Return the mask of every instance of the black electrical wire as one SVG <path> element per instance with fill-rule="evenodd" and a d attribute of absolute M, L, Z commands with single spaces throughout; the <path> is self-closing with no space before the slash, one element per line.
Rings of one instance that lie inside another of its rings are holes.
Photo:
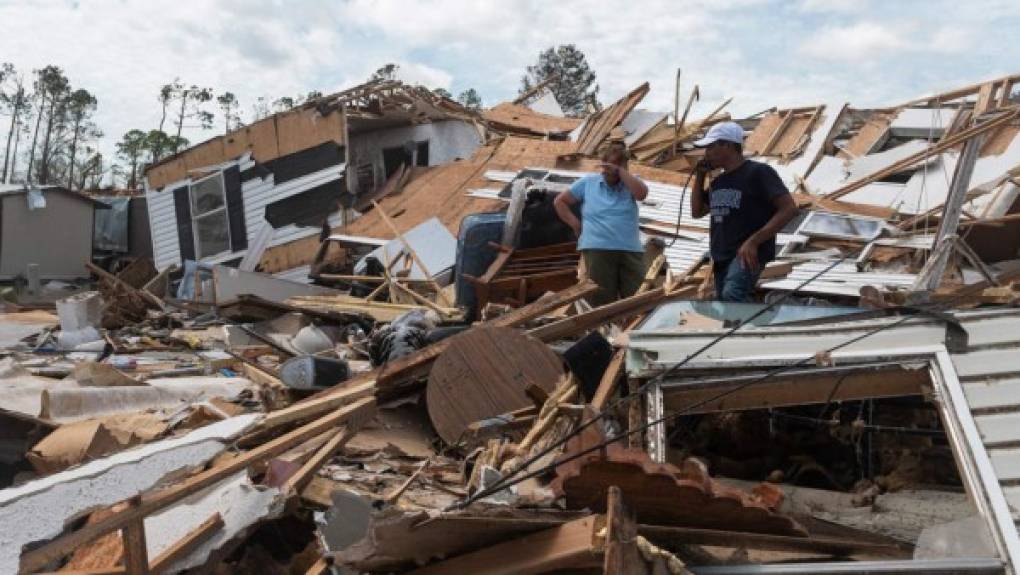
<path fill-rule="evenodd" d="M 461 509 L 478 500 L 508 488 L 528 479 L 542 475 L 562 465 L 599 450 L 626 437 L 643 431 L 653 426 L 678 418 L 699 407 L 718 400 L 775 376 L 806 365 L 815 360 L 813 355 L 786 366 L 782 366 L 764 374 L 760 378 L 753 379 L 688 406 L 681 410 L 647 422 L 635 428 L 628 429 L 591 447 L 509 481 L 501 481 L 464 499 L 447 507 L 447 510 Z M 824 353 L 828 354 L 858 342 L 873 335 L 900 325 L 914 318 L 914 316 L 905 316 L 899 320 L 879 327 L 829 348 Z M 580 428 L 567 435 L 567 439 L 576 435 Z M 515 476 L 519 471 L 505 477 Z M 527 467 L 522 465 L 519 470 Z"/>
<path fill-rule="evenodd" d="M 679 231 L 682 223 L 683 207 L 685 203 L 687 190 L 690 188 L 691 181 L 697 172 L 691 172 L 689 175 L 681 193 L 679 206 L 677 220 L 672 239 L 667 247 L 671 249 L 680 236 Z"/>
<path fill-rule="evenodd" d="M 867 246 L 863 246 L 858 250 L 844 255 L 819 272 L 804 281 L 793 290 L 784 294 L 746 319 L 741 321 L 694 352 L 661 374 L 644 383 L 633 395 L 638 397 L 653 384 L 659 383 L 695 358 L 734 333 L 743 326 L 753 321 L 787 300 L 813 281 L 831 270 L 852 256 L 857 257 Z M 558 448 L 587 428 L 604 418 L 606 414 L 622 403 L 628 398 L 620 398 L 587 421 L 583 422 L 571 433 L 541 450 L 535 455 L 523 462 L 514 470 L 498 480 L 489 488 L 494 493 L 502 489 L 503 484 L 544 456 Z M 473 495 L 471 501 L 478 500 Z"/>

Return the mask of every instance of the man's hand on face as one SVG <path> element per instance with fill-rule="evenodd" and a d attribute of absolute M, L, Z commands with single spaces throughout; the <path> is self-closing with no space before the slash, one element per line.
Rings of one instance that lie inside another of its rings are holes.
<path fill-rule="evenodd" d="M 703 158 L 696 163 L 694 170 L 697 175 L 702 176 L 707 174 L 711 171 L 711 167 L 707 159 Z"/>
<path fill-rule="evenodd" d="M 738 248 L 737 256 L 748 271 L 757 272 L 759 268 L 759 263 L 757 255 L 758 244 L 750 238 Z"/>

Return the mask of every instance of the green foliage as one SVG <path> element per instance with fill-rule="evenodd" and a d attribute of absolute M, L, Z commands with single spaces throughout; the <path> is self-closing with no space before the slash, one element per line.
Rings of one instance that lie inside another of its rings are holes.
<path fill-rule="evenodd" d="M 536 65 L 528 66 L 526 73 L 522 78 L 521 95 L 550 78 L 549 87 L 567 116 L 584 117 L 590 109 L 595 110 L 602 108 L 597 99 L 599 88 L 596 82 L 596 74 L 591 69 L 583 53 L 572 44 L 555 47 L 551 47 L 541 52 Z"/>
<path fill-rule="evenodd" d="M 480 96 L 474 88 L 470 88 L 464 91 L 458 96 L 457 101 L 467 108 L 474 110 L 480 110 L 482 107 L 482 101 Z"/>

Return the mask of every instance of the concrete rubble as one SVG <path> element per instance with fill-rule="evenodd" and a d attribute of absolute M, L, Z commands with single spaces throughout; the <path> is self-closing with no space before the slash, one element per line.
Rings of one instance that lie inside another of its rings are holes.
<path fill-rule="evenodd" d="M 586 118 L 565 118 L 542 85 L 518 99 L 479 112 L 422 88 L 383 79 L 330 95 L 177 153 L 145 169 L 153 257 L 92 258 L 89 281 L 35 290 L 0 313 L 0 573 L 547 573 L 1020 573 L 1020 321 L 1020 76 L 1010 76 L 878 109 L 834 101 L 733 119 L 725 101 L 703 119 L 640 109 L 648 83 Z M 753 303 L 714 302 L 707 221 L 690 213 L 690 173 L 703 153 L 691 143 L 723 119 L 745 129 L 745 155 L 773 166 L 793 194 L 800 213 L 778 236 L 778 256 L 763 271 Z M 573 234 L 556 216 L 551 201 L 579 178 L 598 169 L 600 153 L 615 141 L 628 144 L 632 169 L 651 189 L 639 209 L 647 275 L 637 294 L 596 308 L 589 303 L 598 286 L 586 278 Z M 191 223 L 190 189 L 199 184 L 222 195 L 229 233 L 226 251 L 208 254 Z"/>

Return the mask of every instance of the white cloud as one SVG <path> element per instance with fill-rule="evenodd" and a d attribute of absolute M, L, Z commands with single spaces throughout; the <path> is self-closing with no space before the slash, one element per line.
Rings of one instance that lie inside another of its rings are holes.
<path fill-rule="evenodd" d="M 867 9 L 869 3 L 865 0 L 799 0 L 796 7 L 803 12 L 812 12 L 823 13 L 827 12 L 838 13 L 859 13 Z"/>
<path fill-rule="evenodd" d="M 974 31 L 957 25 L 939 27 L 931 36 L 928 46 L 934 51 L 945 53 L 960 53 L 965 52 L 975 43 L 977 39 Z"/>
<path fill-rule="evenodd" d="M 450 89 L 453 78 L 451 74 L 444 70 L 419 63 L 413 63 L 399 62 L 399 69 L 396 74 L 397 78 L 406 83 L 416 85 L 421 85 L 433 89 L 437 88 Z"/>
<path fill-rule="evenodd" d="M 861 22 L 847 26 L 827 26 L 820 29 L 806 39 L 800 46 L 800 52 L 805 55 L 822 59 L 853 61 L 864 61 L 869 60 L 880 54 L 894 53 L 909 48 L 910 44 L 905 38 L 902 30 L 874 22 Z"/>
<path fill-rule="evenodd" d="M 834 0 L 800 0 L 790 5 L 767 0 L 690 0 L 679 5 L 673 0 L 509 0 L 501 3 L 460 0 L 178 0 L 172 3 L 120 0 L 0 2 L 0 60 L 13 62 L 24 73 L 51 63 L 63 67 L 74 85 L 93 90 L 99 101 L 98 121 L 107 135 L 102 148 L 111 156 L 116 140 L 130 128 L 152 129 L 160 122 L 156 95 L 161 85 L 174 79 L 236 93 L 246 114 L 260 95 L 271 99 L 315 90 L 330 92 L 355 85 L 387 62 L 399 63 L 403 79 L 455 92 L 474 86 L 488 105 L 514 96 L 526 67 L 548 46 L 572 43 L 582 50 L 597 74 L 602 102 L 608 103 L 647 80 L 653 88 L 641 107 L 672 111 L 676 68 L 682 68 L 681 90 L 685 98 L 696 82 L 703 95 L 694 116 L 708 112 L 727 97 L 735 98 L 729 109 L 738 116 L 776 105 L 800 105 L 841 100 L 860 105 L 887 105 L 915 95 L 985 78 L 1002 71 L 1017 72 L 1020 51 L 1002 32 L 1020 26 L 1020 4 L 1013 0 L 931 0 L 925 3 Z M 212 136 L 216 132 L 184 131 L 195 142 Z"/>

